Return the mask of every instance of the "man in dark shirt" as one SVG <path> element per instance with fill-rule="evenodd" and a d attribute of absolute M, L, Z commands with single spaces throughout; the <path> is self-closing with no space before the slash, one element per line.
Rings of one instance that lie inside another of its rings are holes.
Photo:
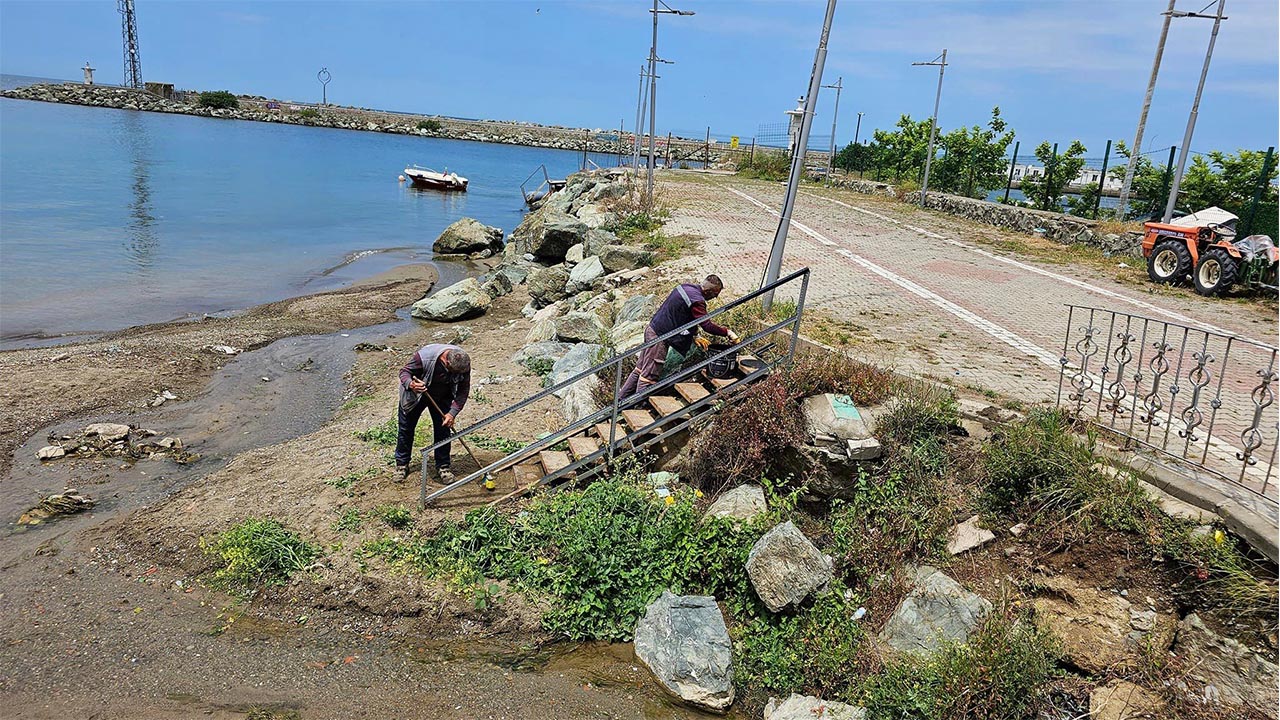
<path fill-rule="evenodd" d="M 456 416 L 464 407 L 470 392 L 470 356 L 462 349 L 454 345 L 432 344 L 419 349 L 399 372 L 401 389 L 398 413 L 398 432 L 395 454 L 396 470 L 399 477 L 407 478 L 416 426 L 423 410 L 429 410 L 433 425 L 435 443 L 450 437 Z M 450 443 L 435 449 L 434 461 L 439 481 L 445 485 L 454 479 L 450 467 Z"/>
<path fill-rule="evenodd" d="M 645 330 L 644 341 L 648 343 L 707 314 L 706 302 L 719 296 L 723 288 L 722 280 L 715 274 L 707 276 L 701 284 L 680 284 L 673 290 L 659 308 Z M 687 355 L 693 342 L 698 327 L 712 335 L 726 337 L 736 345 L 739 337 L 732 331 L 708 319 L 697 326 L 642 350 L 637 359 L 637 364 L 621 389 L 619 399 L 624 399 L 647 389 L 661 379 L 669 347 L 681 355 Z"/>

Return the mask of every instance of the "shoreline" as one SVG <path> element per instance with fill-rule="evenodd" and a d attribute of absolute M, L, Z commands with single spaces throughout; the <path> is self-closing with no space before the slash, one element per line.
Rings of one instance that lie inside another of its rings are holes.
<path fill-rule="evenodd" d="M 395 320 L 401 310 L 429 293 L 440 282 L 442 273 L 434 263 L 401 265 L 338 289 L 298 295 L 237 310 L 228 316 L 138 325 L 57 345 L 0 351 L 0 371 L 7 379 L 0 398 L 6 409 L 0 416 L 0 476 L 10 472 L 16 450 L 31 440 L 36 431 L 60 421 L 93 413 L 104 415 L 126 413 L 150 406 L 157 394 L 168 391 L 185 400 L 204 390 L 214 372 L 242 351 L 261 348 L 283 338 L 348 330 Z M 233 348 L 233 353 L 218 352 L 215 347 Z"/>

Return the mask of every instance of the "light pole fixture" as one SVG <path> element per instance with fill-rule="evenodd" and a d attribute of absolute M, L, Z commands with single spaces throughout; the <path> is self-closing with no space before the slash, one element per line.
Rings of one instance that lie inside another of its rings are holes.
<path fill-rule="evenodd" d="M 931 122 L 930 135 L 926 158 L 926 164 L 921 188 L 920 205 L 925 206 L 934 145 L 937 129 L 937 123 L 942 85 L 946 63 L 947 50 L 943 49 L 941 55 L 932 61 L 911 63 L 915 66 L 939 66 L 939 75 L 937 91 L 935 99 L 935 106 Z"/>
<path fill-rule="evenodd" d="M 331 79 L 331 75 L 327 69 L 328 68 L 323 68 L 317 73 L 317 77 L 322 86 L 322 105 L 327 105 L 327 85 Z"/>
<path fill-rule="evenodd" d="M 834 159 L 836 148 L 836 132 L 839 102 L 842 89 L 842 75 L 835 84 L 822 86 L 820 87 L 836 89 L 837 93 L 834 107 L 829 156 L 827 166 L 827 179 L 829 183 L 833 167 Z"/>
<path fill-rule="evenodd" d="M 693 16 L 695 12 L 673 9 L 661 0 L 654 0 L 652 12 L 652 40 L 649 58 L 649 149 L 647 165 L 647 187 L 646 202 L 648 206 L 652 207 L 655 160 L 656 66 L 658 62 L 670 63 L 658 58 L 657 47 L 658 15 L 667 14 L 681 16 Z"/>
<path fill-rule="evenodd" d="M 1206 52 L 1201 74 L 1179 154 L 1178 166 L 1172 182 L 1162 221 L 1167 223 L 1171 220 L 1184 172 L 1187 159 L 1190 153 L 1190 146 L 1205 82 L 1209 68 L 1211 57 L 1222 20 L 1228 19 L 1223 15 L 1226 0 L 1219 0 L 1215 15 L 1205 15 L 1198 12 L 1170 11 L 1169 17 L 1212 18 L 1214 22 Z"/>

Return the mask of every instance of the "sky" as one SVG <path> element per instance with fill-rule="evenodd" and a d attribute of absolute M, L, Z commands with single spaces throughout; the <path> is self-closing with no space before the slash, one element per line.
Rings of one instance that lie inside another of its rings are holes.
<path fill-rule="evenodd" d="M 601 128 L 634 125 L 639 72 L 651 42 L 650 4 L 640 0 L 510 0 L 359 2 L 136 0 L 143 78 L 189 89 L 215 89 L 319 102 L 318 69 L 329 68 L 329 102 L 382 109 Z M 948 52 L 939 123 L 943 129 L 984 123 L 997 105 L 1023 146 L 1080 139 L 1098 157 L 1107 139 L 1131 142 L 1151 67 L 1166 0 L 1023 0 L 1016 2 L 964 0 L 841 0 L 835 14 L 823 83 L 843 82 L 836 138 L 841 145 L 852 141 L 858 112 L 863 112 L 860 138 L 892 125 L 903 112 L 924 119 L 932 112 L 938 70 L 910 65 Z M 780 122 L 806 90 L 825 9 L 823 1 L 667 0 L 694 17 L 661 16 L 658 55 L 675 63 L 659 66 L 657 130 L 681 135 L 749 138 Z M 1217 42 L 1191 149 L 1264 149 L 1277 144 L 1280 22 L 1276 0 L 1229 0 Z M 122 81 L 120 24 L 115 0 L 0 0 L 0 73 L 78 79 L 86 59 L 97 68 L 100 82 Z M 1180 146 L 1213 21 L 1185 17 L 1172 22 L 1143 150 Z M 834 89 L 821 92 L 813 135 L 829 136 Z M 1207 0 L 1177 0 L 1179 10 L 1200 11 Z"/>

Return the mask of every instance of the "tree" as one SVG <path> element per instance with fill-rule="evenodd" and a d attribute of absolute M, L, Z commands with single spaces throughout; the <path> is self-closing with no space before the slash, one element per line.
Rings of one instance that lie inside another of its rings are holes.
<path fill-rule="evenodd" d="M 872 168 L 874 148 L 870 145 L 849 143 L 836 154 L 833 163 L 836 167 L 849 171 L 864 172 Z"/>
<path fill-rule="evenodd" d="M 1067 213 L 1083 217 L 1092 215 L 1100 192 L 1099 183 L 1088 183 L 1082 189 L 1078 196 L 1067 195 L 1066 199 Z"/>
<path fill-rule="evenodd" d="M 205 107 L 216 109 L 235 109 L 239 107 L 238 98 L 233 94 L 227 91 L 209 91 L 205 92 L 201 92 L 198 97 L 198 106 Z"/>
<path fill-rule="evenodd" d="M 1085 164 L 1084 154 L 1088 149 L 1078 140 L 1074 140 L 1065 152 L 1059 153 L 1055 159 L 1050 142 L 1043 142 L 1035 149 L 1034 154 L 1046 170 L 1043 175 L 1032 176 L 1024 175 L 1021 184 L 1023 192 L 1031 202 L 1033 206 L 1043 210 L 1061 210 L 1060 199 L 1066 187 L 1078 177 Z"/>
<path fill-rule="evenodd" d="M 873 134 L 874 141 L 880 149 L 880 165 L 886 172 L 892 170 L 896 182 L 904 177 L 919 179 L 923 172 L 924 162 L 931 124 L 930 120 L 915 121 L 907 114 L 900 117 L 893 130 L 876 130 Z"/>
<path fill-rule="evenodd" d="M 1121 212 L 1123 217 L 1149 217 L 1163 209 L 1168 192 L 1170 179 L 1164 166 L 1157 166 L 1146 156 L 1138 155 L 1136 159 L 1132 159 L 1132 153 L 1123 140 L 1116 143 L 1117 152 L 1134 163 L 1134 173 L 1131 184 L 1130 207 Z M 1114 167 L 1110 172 L 1113 178 L 1123 180 L 1127 169 L 1127 163 Z"/>
<path fill-rule="evenodd" d="M 1187 212 L 1194 212 L 1215 205 L 1240 217 L 1238 229 L 1255 234 L 1267 234 L 1277 239 L 1276 217 L 1277 189 L 1272 183 L 1277 177 L 1277 163 L 1273 155 L 1252 226 L 1247 228 L 1248 214 L 1261 177 L 1266 153 L 1241 149 L 1235 155 L 1212 150 L 1209 154 L 1195 156 L 1183 179 L 1177 206 Z"/>
<path fill-rule="evenodd" d="M 972 197 L 985 197 L 988 190 L 1004 185 L 1007 168 L 1006 153 L 1014 138 L 1013 131 L 1006 132 L 1007 125 L 1000 116 L 1000 108 L 994 107 L 986 129 L 976 125 L 969 128 L 960 128 L 940 136 L 940 143 L 944 150 L 943 158 L 935 159 L 930 179 L 931 186 L 939 190 Z"/>

